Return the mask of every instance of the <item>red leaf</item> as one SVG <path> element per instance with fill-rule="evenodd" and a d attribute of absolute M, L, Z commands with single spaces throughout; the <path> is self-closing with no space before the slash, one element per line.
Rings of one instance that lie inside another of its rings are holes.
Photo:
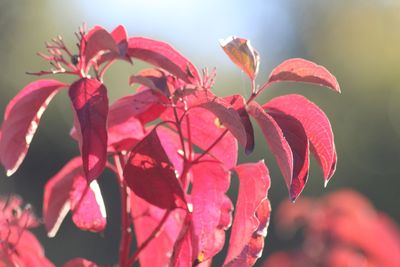
<path fill-rule="evenodd" d="M 279 167 L 285 180 L 287 187 L 290 189 L 292 181 L 293 171 L 293 154 L 290 146 L 277 122 L 268 114 L 265 112 L 259 104 L 255 102 L 250 102 L 248 110 L 249 114 L 255 118 L 263 133 L 265 138 L 271 149 L 275 157 Z"/>
<path fill-rule="evenodd" d="M 282 131 L 284 136 L 288 143 L 292 151 L 293 155 L 293 172 L 292 179 L 289 190 L 290 198 L 293 201 L 295 201 L 302 191 L 308 178 L 309 166 L 309 142 L 307 136 L 303 127 L 301 123 L 296 119 L 291 116 L 278 111 L 270 111 L 269 113 L 278 124 Z"/>
<path fill-rule="evenodd" d="M 267 198 L 268 190 L 270 187 L 270 179 L 268 170 L 262 160 L 261 162 L 243 164 L 236 167 L 240 183 L 239 192 L 232 229 L 228 253 L 223 266 L 253 266 L 257 259 L 261 256 L 269 220 L 270 210 L 269 202 Z"/>
<path fill-rule="evenodd" d="M 163 266 L 167 266 L 170 261 L 174 244 L 178 236 L 184 217 L 184 211 L 177 209 L 171 212 L 160 231 L 148 244 L 142 251 L 139 256 L 140 266 L 144 267 Z M 138 246 L 141 246 L 143 243 L 152 233 L 158 226 L 166 211 L 150 204 L 144 200 L 138 197 L 134 194 L 131 194 L 131 206 L 133 223 L 134 223 L 135 236 L 137 240 Z"/>
<path fill-rule="evenodd" d="M 47 182 L 44 193 L 43 210 L 44 221 L 49 237 L 54 237 L 67 213 L 71 209 L 73 214 L 72 218 L 77 227 L 83 230 L 98 231 L 104 230 L 106 222 L 106 216 L 104 204 L 102 198 L 97 182 L 93 180 L 89 187 L 83 175 L 82 162 L 81 157 L 76 157 L 70 161 L 55 175 Z"/>
<path fill-rule="evenodd" d="M 82 38 L 81 45 L 80 50 L 81 48 L 80 54 L 81 58 L 80 59 L 81 69 L 87 71 L 91 64 L 92 59 L 96 63 L 100 64 L 101 60 L 98 62 L 97 61 L 100 57 L 106 53 L 111 53 L 115 57 L 119 57 L 119 49 L 112 35 L 100 26 L 95 26 Z"/>
<path fill-rule="evenodd" d="M 293 58 L 285 61 L 279 65 L 271 72 L 268 83 L 281 82 L 302 82 L 316 84 L 321 86 L 325 86 L 335 91 L 340 93 L 340 88 L 338 83 L 335 77 L 324 67 L 307 60 L 299 58 Z"/>
<path fill-rule="evenodd" d="M 62 267 L 97 267 L 98 265 L 93 262 L 90 261 L 83 258 L 74 258 L 65 263 Z"/>
<path fill-rule="evenodd" d="M 254 149 L 254 132 L 253 127 L 246 109 L 246 102 L 244 98 L 240 95 L 233 95 L 224 98 L 238 113 L 240 117 L 242 123 L 245 129 L 246 133 L 246 139 L 245 152 L 246 154 L 250 154 Z"/>
<path fill-rule="evenodd" d="M 323 172 L 326 184 L 335 172 L 337 158 L 335 149 L 333 133 L 329 120 L 322 110 L 321 110 L 313 103 L 302 96 L 294 94 L 274 98 L 262 107 L 269 110 L 276 110 L 293 117 L 300 121 L 303 126 L 311 145 L 311 150 L 319 163 Z"/>
<path fill-rule="evenodd" d="M 200 76 L 195 66 L 174 48 L 167 43 L 143 37 L 131 37 L 128 41 L 129 46 L 128 51 L 129 55 L 159 67 L 167 71 L 188 83 L 198 85 L 202 82 Z"/>
<path fill-rule="evenodd" d="M 174 168 L 161 144 L 157 131 L 157 128 L 150 133 L 139 143 L 135 146 L 131 153 L 127 164 L 124 170 L 124 176 L 128 185 L 137 195 L 153 205 L 165 209 L 181 208 L 186 209 L 186 203 L 183 190 L 175 174 Z"/>
<path fill-rule="evenodd" d="M 1 127 L 0 146 L 0 160 L 7 172 L 7 176 L 12 175 L 18 168 L 24 159 L 32 139 L 38 126 L 41 117 L 47 106 L 53 97 L 65 84 L 55 80 L 39 80 L 29 84 L 20 91 L 9 103 L 6 108 L 4 115 L 4 120 Z"/>
<path fill-rule="evenodd" d="M 192 218 L 191 213 L 187 213 L 184 219 L 182 227 L 177 239 L 175 243 L 173 248 L 173 252 L 169 266 L 174 267 L 191 267 L 195 266 L 192 259 L 193 251 L 192 243 L 193 235 Z"/>
<path fill-rule="evenodd" d="M 82 172 L 80 174 L 75 176 L 69 196 L 70 200 L 71 209 L 73 214 L 72 219 L 76 226 L 82 230 L 86 230 L 96 232 L 100 232 L 104 230 L 106 226 L 106 212 L 105 207 L 99 186 L 96 180 L 92 181 L 89 185 Z"/>
<path fill-rule="evenodd" d="M 91 181 L 97 178 L 103 172 L 107 157 L 107 128 L 108 103 L 107 90 L 105 86 L 97 80 L 85 78 L 83 78 L 71 84 L 69 91 L 69 95 L 77 116 L 79 122 L 80 136 L 80 147 L 82 156 L 84 172 L 87 179 Z"/>
<path fill-rule="evenodd" d="M 249 40 L 242 38 L 231 36 L 224 40 L 220 40 L 220 44 L 223 49 L 232 61 L 238 66 L 248 75 L 251 80 L 255 80 L 258 72 L 259 68 L 260 59 L 259 54 L 251 45 Z"/>
<path fill-rule="evenodd" d="M 54 237 L 58 230 L 63 220 L 67 214 L 70 209 L 69 192 L 72 187 L 73 182 L 75 176 L 79 175 L 82 171 L 82 161 L 80 157 L 76 157 L 70 161 L 55 175 L 47 182 L 44 189 L 43 212 L 43 217 L 45 226 L 49 237 Z"/>
<path fill-rule="evenodd" d="M 127 56 L 128 48 L 128 35 L 126 30 L 124 26 L 122 25 L 118 25 L 111 33 L 112 36 L 114 40 L 118 47 L 120 56 L 122 57 L 126 57 Z"/>
<path fill-rule="evenodd" d="M 110 118 L 109 124 L 118 125 L 133 117 L 137 118 L 144 124 L 145 124 L 159 118 L 160 114 L 165 110 L 165 106 L 167 102 L 166 98 L 160 94 L 149 89 L 145 89 L 135 94 L 126 96 L 119 99 L 113 103 L 110 107 L 110 113 L 115 113 L 115 117 L 112 121 Z"/>
<path fill-rule="evenodd" d="M 204 109 L 195 108 L 190 110 L 186 113 L 187 119 L 183 119 L 181 124 L 182 132 L 185 138 L 190 139 L 190 142 L 204 150 L 208 149 L 223 133 L 226 129 L 219 124 L 216 116 L 209 111 Z M 224 164 L 227 169 L 231 169 L 236 165 L 238 154 L 238 145 L 236 140 L 230 132 L 227 132 L 223 137 L 208 153 Z M 163 120 L 175 120 L 171 109 L 165 111 L 162 115 Z M 178 117 L 182 117 L 182 112 L 178 109 Z"/>
<path fill-rule="evenodd" d="M 169 85 L 168 87 L 167 77 L 166 73 L 158 69 L 145 69 L 141 71 L 138 74 L 130 76 L 129 80 L 129 84 L 131 85 L 135 83 L 143 85 L 148 88 L 161 93 L 166 96 L 169 96 L 170 92 Z"/>
<path fill-rule="evenodd" d="M 193 178 L 193 184 L 191 197 L 193 208 L 192 216 L 193 224 L 193 237 L 195 241 L 193 249 L 193 258 L 199 263 L 210 259 L 222 249 L 225 241 L 225 229 L 228 225 L 221 225 L 221 218 L 226 217 L 226 210 L 227 202 L 225 194 L 230 185 L 230 173 L 224 169 L 219 162 L 206 161 L 192 166 Z"/>

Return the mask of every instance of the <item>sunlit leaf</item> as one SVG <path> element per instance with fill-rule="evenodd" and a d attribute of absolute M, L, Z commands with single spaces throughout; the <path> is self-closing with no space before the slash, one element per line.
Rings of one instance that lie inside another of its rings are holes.
<path fill-rule="evenodd" d="M 7 176 L 12 175 L 18 168 L 24 159 L 28 150 L 30 144 L 38 126 L 42 115 L 54 95 L 62 88 L 66 86 L 65 84 L 55 80 L 39 80 L 29 84 L 20 91 L 9 103 L 6 108 L 4 115 L 4 120 L 1 127 L 0 146 L 0 156 L 1 162 L 7 172 Z"/>

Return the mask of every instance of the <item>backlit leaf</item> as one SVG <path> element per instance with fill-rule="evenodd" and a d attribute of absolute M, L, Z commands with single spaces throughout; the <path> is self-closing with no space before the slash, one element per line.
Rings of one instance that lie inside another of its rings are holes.
<path fill-rule="evenodd" d="M 178 77 L 184 81 L 195 85 L 199 85 L 201 80 L 199 73 L 194 65 L 178 51 L 167 43 L 143 37 L 132 37 L 128 39 L 129 49 L 128 47 L 128 52 L 131 57 L 140 59 L 163 69 Z"/>
<path fill-rule="evenodd" d="M 62 267 L 97 267 L 98 265 L 90 261 L 83 258 L 76 258 L 69 260 L 69 261 L 62 265 Z"/>
<path fill-rule="evenodd" d="M 262 131 L 265 138 L 271 150 L 275 157 L 279 167 L 289 190 L 292 182 L 293 170 L 293 154 L 289 144 L 284 135 L 281 129 L 275 120 L 268 114 L 267 114 L 259 104 L 255 102 L 251 102 L 248 111 L 251 116 L 255 118 Z"/>
<path fill-rule="evenodd" d="M 229 246 L 228 253 L 223 266 L 235 266 L 240 267 L 253 266 L 257 259 L 261 256 L 266 232 L 268 226 L 270 209 L 267 196 L 270 185 L 270 179 L 268 170 L 263 161 L 256 163 L 248 163 L 236 166 L 236 170 L 239 178 L 239 193 L 237 201 Z"/>
<path fill-rule="evenodd" d="M 108 102 L 107 89 L 102 83 L 96 80 L 87 78 L 83 78 L 71 84 L 69 91 L 69 95 L 75 111 L 79 124 L 79 136 L 81 155 L 82 153 L 83 166 L 86 178 L 91 181 L 97 178 L 103 172 L 107 157 L 107 128 Z"/>
<path fill-rule="evenodd" d="M 255 80 L 259 69 L 260 58 L 258 53 L 251 45 L 249 40 L 242 38 L 232 36 L 220 41 L 220 45 L 232 61 L 238 66 L 248 75 L 251 80 Z"/>
<path fill-rule="evenodd" d="M 7 176 L 12 175 L 18 168 L 24 159 L 28 150 L 30 144 L 38 126 L 42 115 L 54 95 L 62 88 L 66 86 L 65 84 L 55 80 L 39 80 L 29 84 L 20 91 L 9 103 L 6 108 L 4 115 L 4 120 L 1 127 L 0 148 L 0 156 L 1 162 L 7 172 Z"/>
<path fill-rule="evenodd" d="M 289 145 L 292 151 L 293 155 L 293 170 L 292 181 L 290 185 L 289 192 L 290 198 L 293 202 L 299 196 L 303 189 L 305 185 L 308 178 L 309 168 L 309 142 L 305 131 L 301 123 L 295 118 L 289 115 L 274 110 L 267 113 L 272 116 L 282 130 L 283 134 Z"/>
<path fill-rule="evenodd" d="M 191 195 L 191 199 L 193 206 L 193 211 L 192 215 L 193 223 L 193 234 L 196 241 L 193 251 L 195 260 L 199 263 L 210 259 L 221 250 L 225 242 L 225 230 L 230 224 L 226 225 L 226 219 L 222 219 L 225 225 L 221 225 L 221 217 L 226 217 L 227 212 L 229 217 L 230 210 L 226 208 L 227 200 L 225 194 L 230 185 L 230 173 L 224 169 L 219 162 L 206 161 L 192 166 L 193 178 L 193 185 Z"/>
<path fill-rule="evenodd" d="M 340 88 L 338 83 L 336 79 L 325 67 L 318 65 L 313 62 L 304 59 L 298 58 L 293 58 L 285 61 L 279 65 L 271 72 L 268 83 L 281 82 L 302 82 L 316 84 L 321 86 L 325 86 L 335 91 L 340 93 Z"/>
<path fill-rule="evenodd" d="M 263 108 L 270 110 L 276 110 L 293 117 L 300 121 L 306 133 L 311 145 L 311 150 L 316 158 L 323 172 L 326 184 L 335 172 L 337 158 L 335 149 L 333 133 L 329 120 L 323 111 L 313 103 L 300 95 L 292 94 L 275 98 L 263 105 Z"/>
<path fill-rule="evenodd" d="M 82 230 L 85 230 L 95 232 L 100 232 L 104 230 L 106 226 L 106 212 L 104 203 L 99 186 L 96 180 L 92 181 L 89 185 L 82 172 L 80 175 L 75 176 L 69 196 L 70 200 L 71 209 L 73 214 L 72 219 L 76 226 Z"/>

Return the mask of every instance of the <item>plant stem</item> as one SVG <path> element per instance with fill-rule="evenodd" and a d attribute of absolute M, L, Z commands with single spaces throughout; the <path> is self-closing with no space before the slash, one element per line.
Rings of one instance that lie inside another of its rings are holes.
<path fill-rule="evenodd" d="M 162 218 L 159 223 L 153 231 L 147 238 L 138 248 L 132 256 L 128 259 L 127 264 L 126 266 L 130 266 L 138 259 L 140 254 L 143 250 L 143 249 L 147 247 L 147 246 L 159 233 L 162 228 L 168 217 L 171 212 L 171 210 L 167 210 Z M 121 267 L 123 267 L 122 264 Z M 156 253 L 158 252 L 153 252 Z"/>
<path fill-rule="evenodd" d="M 126 263 L 128 259 L 130 249 L 131 241 L 131 237 L 130 222 L 129 218 L 130 214 L 129 207 L 129 198 L 128 189 L 123 177 L 124 160 L 121 154 L 114 155 L 114 160 L 117 171 L 119 187 L 120 189 L 121 213 L 121 238 L 119 252 L 119 266 L 123 267 L 128 266 Z"/>

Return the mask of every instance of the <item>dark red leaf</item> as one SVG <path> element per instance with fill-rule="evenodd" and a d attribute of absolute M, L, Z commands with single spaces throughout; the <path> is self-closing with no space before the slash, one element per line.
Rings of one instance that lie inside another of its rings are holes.
<path fill-rule="evenodd" d="M 69 95 L 78 119 L 80 132 L 79 134 L 80 148 L 82 156 L 84 172 L 87 179 L 91 181 L 97 178 L 103 172 L 107 157 L 107 128 L 108 102 L 107 89 L 102 83 L 96 80 L 87 78 L 83 78 L 71 84 L 69 91 Z"/>
<path fill-rule="evenodd" d="M 249 40 L 242 38 L 231 36 L 224 40 L 220 40 L 220 44 L 223 49 L 232 61 L 238 66 L 248 75 L 251 80 L 255 80 L 258 72 L 259 68 L 260 59 L 259 54 L 251 45 Z"/>
<path fill-rule="evenodd" d="M 111 53 L 115 58 L 119 56 L 120 52 L 118 47 L 112 35 L 100 26 L 95 26 L 87 33 L 85 35 L 82 39 L 81 43 L 80 60 L 81 68 L 88 72 L 88 67 L 90 67 L 92 59 L 95 63 L 97 61 L 96 57 L 100 57 L 106 53 Z"/>
<path fill-rule="evenodd" d="M 170 261 L 174 244 L 179 234 L 184 218 L 185 211 L 177 209 L 171 212 L 160 231 L 148 244 L 142 251 L 139 256 L 140 266 L 144 267 L 163 266 L 167 266 Z M 131 201 L 131 213 L 134 225 L 135 235 L 138 245 L 141 246 L 157 227 L 165 214 L 166 211 L 150 204 L 141 198 L 137 197 L 134 193 L 130 195 Z"/>
<path fill-rule="evenodd" d="M 319 163 L 323 172 L 325 180 L 325 186 L 334 173 L 337 160 L 333 134 L 329 120 L 322 110 L 321 110 L 313 103 L 302 96 L 294 94 L 274 98 L 262 107 L 268 110 L 276 110 L 293 117 L 300 121 L 304 128 L 311 145 L 311 150 Z"/>
<path fill-rule="evenodd" d="M 76 226 L 82 230 L 88 231 L 99 232 L 104 230 L 106 226 L 106 212 L 104 203 L 100 189 L 98 184 L 96 180 L 92 181 L 89 185 L 82 172 L 80 174 L 75 176 L 69 196 L 71 209 L 73 214 L 72 219 Z"/>
<path fill-rule="evenodd" d="M 244 98 L 240 95 L 233 95 L 224 98 L 238 113 L 240 117 L 242 123 L 245 129 L 246 133 L 246 141 L 245 152 L 246 154 L 250 154 L 254 149 L 255 142 L 254 141 L 254 132 L 253 127 L 246 109 L 246 102 Z"/>
<path fill-rule="evenodd" d="M 76 157 L 70 161 L 55 175 L 47 182 L 44 189 L 43 212 L 43 217 L 45 226 L 49 237 L 54 237 L 58 230 L 63 220 L 67 214 L 70 209 L 69 195 L 75 176 L 79 175 L 82 171 L 82 161 L 80 157 Z"/>
<path fill-rule="evenodd" d="M 1 127 L 0 146 L 0 160 L 7 172 L 7 176 L 12 175 L 18 168 L 24 159 L 32 139 L 35 133 L 43 113 L 46 110 L 47 106 L 55 94 L 62 88 L 66 86 L 65 84 L 55 80 L 39 80 L 29 84 L 20 91 L 9 103 L 6 108 L 4 115 L 4 120 Z"/>
<path fill-rule="evenodd" d="M 74 258 L 65 263 L 62 267 L 97 267 L 98 265 L 93 262 L 90 261 L 83 258 Z"/>
<path fill-rule="evenodd" d="M 221 225 L 221 221 L 226 221 L 224 212 L 229 214 L 229 207 L 227 210 L 227 200 L 225 194 L 230 185 L 230 173 L 218 162 L 208 160 L 192 166 L 193 178 L 193 185 L 191 195 L 191 199 L 193 207 L 192 217 L 193 221 L 193 238 L 194 242 L 193 251 L 193 258 L 199 263 L 210 259 L 222 249 L 225 241 L 225 230 L 227 227 L 226 223 Z"/>
<path fill-rule="evenodd" d="M 253 266 L 257 259 L 261 256 L 269 220 L 270 210 L 269 202 L 267 197 L 270 186 L 270 178 L 268 170 L 262 160 L 261 162 L 243 164 L 236 167 L 239 179 L 239 193 L 237 201 L 228 252 L 223 266 L 236 266 L 240 267 Z"/>
<path fill-rule="evenodd" d="M 144 61 L 159 67 L 167 71 L 188 83 L 198 85 L 202 82 L 200 76 L 195 66 L 174 48 L 167 43 L 143 37 L 131 37 L 128 41 L 128 54 L 132 57 L 137 58 Z"/>
<path fill-rule="evenodd" d="M 291 116 L 275 110 L 268 112 L 278 124 L 282 131 L 284 136 L 288 143 L 291 148 L 293 155 L 293 170 L 292 181 L 289 190 L 290 200 L 295 201 L 302 191 L 308 178 L 309 168 L 309 141 L 307 137 L 306 133 L 301 123 L 295 118 Z"/>
<path fill-rule="evenodd" d="M 249 106 L 248 111 L 251 116 L 255 118 L 263 133 L 263 134 L 273 153 L 284 178 L 287 186 L 289 190 L 292 182 L 293 170 L 293 154 L 290 146 L 277 122 L 268 114 L 267 114 L 259 104 L 255 102 L 251 102 Z"/>
<path fill-rule="evenodd" d="M 127 164 L 124 170 L 124 176 L 128 185 L 135 194 L 144 199 L 151 204 L 164 209 L 173 209 L 177 207 L 187 209 L 183 190 L 176 176 L 174 168 L 162 146 L 156 128 L 139 143 L 135 146 L 131 153 Z"/>
<path fill-rule="evenodd" d="M 325 67 L 318 65 L 313 62 L 304 59 L 298 58 L 293 58 L 285 61 L 279 65 L 271 72 L 268 83 L 281 82 L 302 82 L 315 84 L 327 87 L 335 91 L 340 93 L 340 88 L 338 83 L 336 79 Z"/>

